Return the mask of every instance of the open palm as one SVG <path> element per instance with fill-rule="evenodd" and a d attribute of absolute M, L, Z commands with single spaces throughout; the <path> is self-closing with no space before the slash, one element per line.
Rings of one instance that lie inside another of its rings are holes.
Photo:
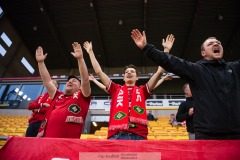
<path fill-rule="evenodd" d="M 147 42 L 146 40 L 146 36 L 144 30 L 142 34 L 141 33 L 138 29 L 136 29 L 131 32 L 131 36 L 137 46 L 142 49 L 144 48 Z"/>

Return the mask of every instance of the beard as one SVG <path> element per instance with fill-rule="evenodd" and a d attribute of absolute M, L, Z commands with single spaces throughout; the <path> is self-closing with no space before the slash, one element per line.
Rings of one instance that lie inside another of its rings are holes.
<path fill-rule="evenodd" d="M 66 88 L 65 91 L 66 94 L 71 94 L 72 90 L 73 89 Z"/>

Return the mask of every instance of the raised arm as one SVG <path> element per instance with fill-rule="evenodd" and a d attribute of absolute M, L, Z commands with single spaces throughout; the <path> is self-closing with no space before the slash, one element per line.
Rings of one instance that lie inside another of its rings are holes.
<path fill-rule="evenodd" d="M 172 80 L 172 77 L 169 73 L 167 74 L 162 78 L 158 81 L 154 88 L 154 89 L 158 87 L 160 85 L 166 80 Z"/>
<path fill-rule="evenodd" d="M 105 86 L 101 83 L 91 74 L 89 76 L 89 80 L 93 82 L 100 88 L 107 93 L 109 92 L 106 90 L 106 86 Z"/>
<path fill-rule="evenodd" d="M 157 71 L 150 79 L 147 84 L 148 86 L 149 91 L 151 92 L 157 87 L 155 87 L 157 83 L 161 77 L 164 72 L 164 69 L 163 68 L 159 66 Z"/>
<path fill-rule="evenodd" d="M 89 83 L 88 71 L 84 60 L 83 55 L 82 49 L 79 43 L 77 42 L 75 42 L 71 45 L 73 46 L 74 53 L 72 52 L 71 54 L 77 59 L 78 63 L 79 70 L 81 79 L 81 90 L 84 96 L 87 97 L 91 94 L 90 81 Z"/>
<path fill-rule="evenodd" d="M 131 36 L 136 45 L 141 49 L 143 49 L 146 45 L 147 43 L 145 31 L 144 31 L 141 33 L 138 29 L 134 29 L 131 33 Z"/>
<path fill-rule="evenodd" d="M 86 50 L 89 55 L 93 68 L 95 72 L 101 80 L 104 86 L 108 87 L 108 84 L 109 86 L 111 80 L 110 79 L 102 70 L 101 67 L 98 62 L 94 54 L 92 47 L 92 42 L 85 41 L 83 46 L 85 50 Z"/>
<path fill-rule="evenodd" d="M 38 63 L 39 72 L 42 79 L 43 83 L 45 86 L 51 99 L 53 98 L 56 91 L 56 87 L 55 86 L 52 82 L 51 77 L 48 71 L 44 62 L 45 58 L 46 60 L 47 54 L 47 52 L 44 56 L 42 47 L 39 46 L 36 50 L 36 59 Z"/>
<path fill-rule="evenodd" d="M 173 35 L 171 34 L 167 36 L 165 41 L 163 38 L 162 41 L 162 45 L 164 48 L 164 52 L 165 52 L 169 53 L 173 45 L 175 39 Z"/>
<path fill-rule="evenodd" d="M 194 63 L 189 62 L 183 59 L 179 58 L 167 53 L 170 50 L 173 43 L 175 39 L 173 35 L 169 35 L 166 39 L 166 41 L 163 41 L 163 45 L 165 52 L 163 51 L 158 50 L 154 45 L 148 44 L 147 45 L 146 36 L 144 32 L 141 34 L 139 30 L 135 29 L 131 32 L 131 36 L 135 43 L 139 48 L 143 50 L 144 53 L 158 65 L 162 67 L 166 70 L 175 74 L 189 81 L 190 80 L 191 81 L 197 78 L 198 77 L 195 77 L 198 65 Z M 169 48 L 169 44 L 170 42 L 171 46 Z"/>

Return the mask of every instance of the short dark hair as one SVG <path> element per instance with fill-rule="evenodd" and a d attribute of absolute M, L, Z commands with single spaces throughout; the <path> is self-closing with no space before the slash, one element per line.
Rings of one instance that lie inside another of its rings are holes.
<path fill-rule="evenodd" d="M 132 64 L 128 64 L 130 65 L 125 66 L 124 72 L 125 74 L 126 69 L 130 68 L 134 68 L 136 70 L 136 74 L 138 77 L 137 67 Z"/>
<path fill-rule="evenodd" d="M 215 37 L 209 37 L 202 43 L 201 47 L 201 51 L 205 50 L 204 49 L 204 46 L 203 46 L 206 40 L 207 41 L 209 39 L 218 39 Z"/>

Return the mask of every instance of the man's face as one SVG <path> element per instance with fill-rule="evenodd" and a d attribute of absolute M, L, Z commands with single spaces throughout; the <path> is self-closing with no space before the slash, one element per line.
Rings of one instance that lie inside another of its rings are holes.
<path fill-rule="evenodd" d="M 80 83 L 76 78 L 73 78 L 69 79 L 69 80 L 66 84 L 66 89 L 65 90 L 66 94 L 70 95 L 74 93 L 79 91 L 80 89 Z"/>
<path fill-rule="evenodd" d="M 127 68 L 125 71 L 124 78 L 124 82 L 127 84 L 134 84 L 135 86 L 135 84 L 138 79 L 138 77 L 135 69 L 133 68 Z"/>
<path fill-rule="evenodd" d="M 209 60 L 217 60 L 222 59 L 223 55 L 223 48 L 220 41 L 216 40 L 218 39 L 210 38 L 212 39 L 207 39 L 203 44 L 203 49 L 204 47 L 203 51 L 201 51 L 202 56 L 206 59 Z"/>

